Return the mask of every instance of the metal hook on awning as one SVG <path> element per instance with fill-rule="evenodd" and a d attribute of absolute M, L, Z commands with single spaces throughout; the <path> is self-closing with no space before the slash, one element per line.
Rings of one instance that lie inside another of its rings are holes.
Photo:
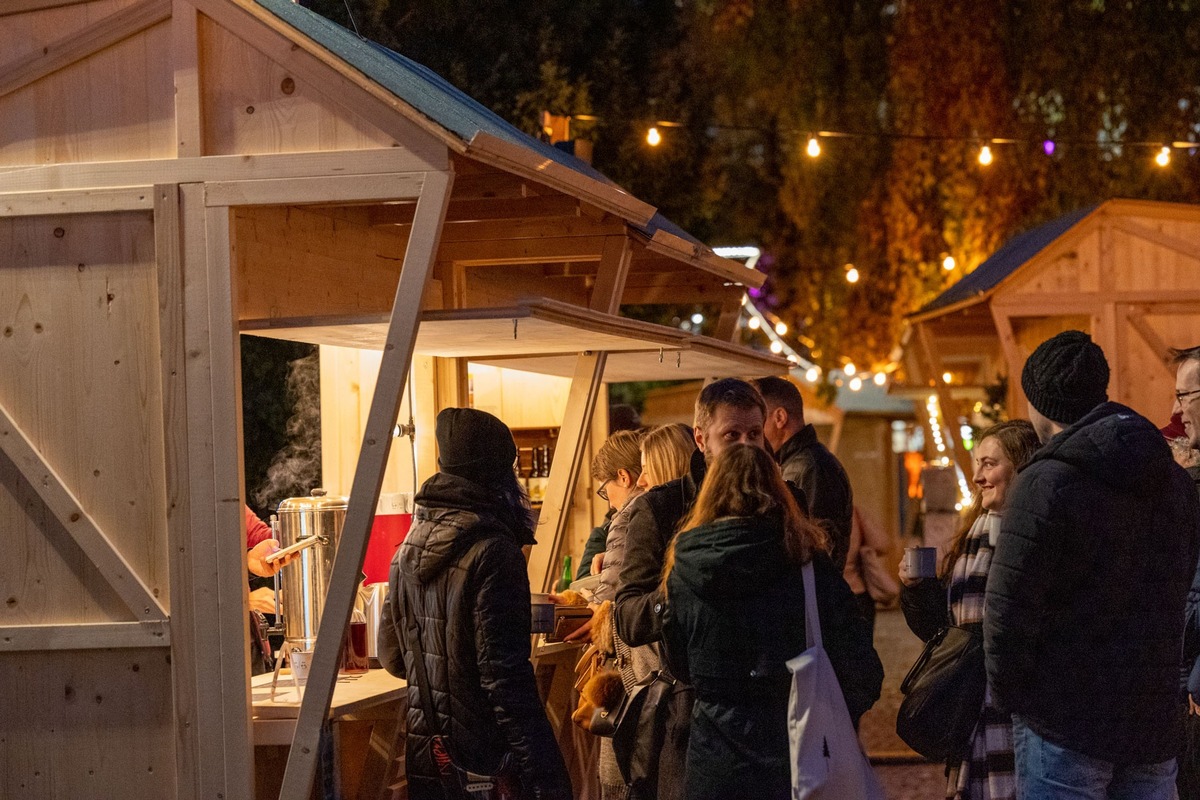
<path fill-rule="evenodd" d="M 676 367 L 679 368 L 681 367 L 681 362 L 682 350 L 678 350 L 680 351 L 677 351 L 677 360 Z"/>
<path fill-rule="evenodd" d="M 660 346 L 659 353 L 659 359 L 658 359 L 660 364 L 663 363 L 664 357 L 664 348 Z"/>
<path fill-rule="evenodd" d="M 518 337 L 518 328 L 519 318 L 513 318 L 513 338 L 515 341 Z"/>

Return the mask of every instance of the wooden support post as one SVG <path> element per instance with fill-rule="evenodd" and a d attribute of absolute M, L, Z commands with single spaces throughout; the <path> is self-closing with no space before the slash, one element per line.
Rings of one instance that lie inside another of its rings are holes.
<path fill-rule="evenodd" d="M 172 184 L 153 187 L 155 244 L 155 260 L 158 268 L 159 330 L 167 503 L 167 541 L 170 558 L 170 617 L 175 728 L 176 794 L 181 799 L 199 797 L 198 754 L 199 729 L 196 723 L 198 666 L 196 617 L 192 583 L 194 572 L 191 536 L 188 437 L 188 412 L 185 380 L 186 366 L 184 343 L 184 291 L 180 187 Z"/>
<path fill-rule="evenodd" d="M 990 310 L 996 327 L 1004 357 L 1008 367 L 1007 382 L 1007 415 L 1010 419 L 1027 418 L 1024 395 L 1020 385 L 1020 377 L 1025 359 L 1019 348 L 1013 328 L 1011 318 L 994 304 L 990 304 Z"/>
<path fill-rule="evenodd" d="M 21 625 L 0 627 L 0 652 L 60 650 L 85 650 L 127 648 L 168 647 L 171 641 L 167 620 L 140 622 L 76 623 L 65 625 Z"/>
<path fill-rule="evenodd" d="M 321 727 L 327 717 L 337 672 L 339 649 L 351 614 L 392 437 L 392 433 L 412 359 L 424 293 L 438 247 L 452 183 L 452 172 L 427 172 L 395 297 L 389 329 L 338 549 L 330 579 L 313 658 L 280 795 L 286 799 L 307 797 L 313 783 Z"/>
<path fill-rule="evenodd" d="M 579 475 L 590 432 L 592 417 L 601 388 L 607 352 L 581 354 L 576 364 L 563 421 L 556 447 L 538 525 L 537 540 L 527 564 L 531 586 L 541 586 L 543 591 L 550 591 L 557 576 L 556 568 L 565 539 L 573 491 Z M 626 236 L 606 238 L 591 303 L 592 310 L 612 314 L 618 311 L 632 256 L 631 240 Z"/>
<path fill-rule="evenodd" d="M 1145 307 L 1127 307 L 1124 312 L 1126 321 L 1139 335 L 1156 356 L 1169 375 L 1174 379 L 1175 371 L 1169 346 L 1147 321 L 1146 316 L 1149 310 Z"/>
<path fill-rule="evenodd" d="M 194 6 L 182 0 L 172 0 L 171 16 L 175 99 L 176 139 L 176 157 L 198 157 L 204 155 L 203 128 L 201 121 L 201 95 L 199 71 L 199 13 Z"/>
<path fill-rule="evenodd" d="M 205 667 L 195 671 L 194 729 L 197 786 L 179 788 L 182 797 L 249 796 L 253 791 L 246 603 L 247 588 L 244 569 L 244 523 L 241 500 L 236 360 L 233 291 L 229 269 L 228 214 L 205 209 L 203 184 L 181 185 L 181 199 L 184 335 L 187 436 L 187 539 L 191 548 L 190 571 L 179 591 L 191 590 L 194 626 L 191 632 L 177 628 L 179 635 L 193 637 L 195 659 Z"/>

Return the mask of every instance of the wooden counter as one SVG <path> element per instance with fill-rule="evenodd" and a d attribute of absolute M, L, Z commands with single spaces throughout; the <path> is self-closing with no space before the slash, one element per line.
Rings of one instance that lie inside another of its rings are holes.
<path fill-rule="evenodd" d="M 374 669 L 359 675 L 339 675 L 334 688 L 329 715 L 333 737 L 335 782 L 342 798 L 390 798 L 397 795 L 388 786 L 388 776 L 397 774 L 392 768 L 402 749 L 403 721 L 406 705 L 407 683 L 380 669 Z M 272 673 L 251 678 L 253 739 L 256 750 L 256 781 L 258 797 L 277 798 L 288 748 L 291 744 L 300 710 L 301 696 L 292 683 L 290 675 L 281 675 L 273 696 L 271 688 Z"/>

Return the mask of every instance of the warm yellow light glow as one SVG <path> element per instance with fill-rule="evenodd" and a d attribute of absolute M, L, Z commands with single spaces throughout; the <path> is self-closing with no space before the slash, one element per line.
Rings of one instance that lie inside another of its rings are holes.
<path fill-rule="evenodd" d="M 657 146 L 661 143 L 662 139 L 661 135 L 656 127 L 650 127 L 646 136 L 647 143 L 651 146 Z"/>
<path fill-rule="evenodd" d="M 806 380 L 811 383 L 816 382 L 820 376 L 820 369 L 814 365 L 806 371 L 805 376 Z"/>
<path fill-rule="evenodd" d="M 858 377 L 854 377 L 848 384 L 849 389 L 856 392 L 860 390 L 863 384 L 862 379 Z"/>
<path fill-rule="evenodd" d="M 750 329 L 755 330 L 759 329 L 761 323 L 760 319 L 756 316 L 751 316 L 747 324 Z"/>
<path fill-rule="evenodd" d="M 846 279 L 849 283 L 853 284 L 857 283 L 860 277 L 859 271 L 855 268 L 851 266 L 846 273 Z"/>
<path fill-rule="evenodd" d="M 947 255 L 943 260 L 942 264 L 944 271 L 953 271 L 956 266 L 956 261 L 953 256 Z"/>
<path fill-rule="evenodd" d="M 852 362 L 848 362 L 843 368 L 844 374 L 848 376 L 854 376 L 856 372 L 856 366 Z"/>
<path fill-rule="evenodd" d="M 1170 147 L 1164 146 L 1156 156 L 1155 161 L 1159 166 L 1164 167 L 1168 166 L 1170 162 Z"/>
<path fill-rule="evenodd" d="M 942 376 L 944 383 L 948 384 L 952 383 L 953 378 L 953 374 L 947 371 L 943 373 L 943 376 Z"/>
<path fill-rule="evenodd" d="M 784 322 L 780 321 L 775 324 L 775 331 L 778 335 L 782 336 L 787 334 L 788 330 L 788 326 Z"/>
<path fill-rule="evenodd" d="M 978 161 L 981 165 L 986 166 L 990 165 L 993 160 L 993 155 L 989 146 L 985 145 L 981 149 L 978 156 Z"/>
<path fill-rule="evenodd" d="M 875 374 L 874 379 L 874 383 L 878 386 L 884 386 L 887 380 L 887 375 L 882 372 Z"/>
<path fill-rule="evenodd" d="M 782 343 L 778 341 L 773 341 L 770 346 L 771 352 L 777 354 L 781 353 L 783 349 Z"/>
<path fill-rule="evenodd" d="M 820 144 L 815 136 L 810 136 L 807 143 L 806 152 L 809 157 L 815 158 L 819 156 L 821 152 Z"/>

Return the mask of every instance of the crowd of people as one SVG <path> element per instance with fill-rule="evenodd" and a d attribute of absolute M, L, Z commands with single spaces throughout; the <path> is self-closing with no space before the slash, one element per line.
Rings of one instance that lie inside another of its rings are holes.
<path fill-rule="evenodd" d="M 905 619 L 918 638 L 933 641 L 950 626 L 973 630 L 983 643 L 977 677 L 986 687 L 946 768 L 945 796 L 970 800 L 1197 797 L 1196 697 L 1200 697 L 1200 478 L 1200 348 L 1179 351 L 1173 424 L 1164 429 L 1108 398 L 1109 368 L 1102 350 L 1084 333 L 1069 331 L 1043 342 L 1026 362 L 1021 379 L 1031 421 L 1002 422 L 982 432 L 973 451 L 975 496 L 956 537 L 943 549 L 935 577 L 918 577 L 902 562 L 900 600 Z M 697 397 L 693 425 L 614 432 L 597 452 L 590 470 L 610 513 L 589 539 L 579 574 L 593 574 L 592 621 L 572 634 L 607 655 L 618 697 L 629 697 L 655 683 L 654 725 L 639 728 L 637 746 L 603 737 L 598 778 L 604 800 L 745 797 L 790 799 L 797 766 L 789 735 L 790 660 L 806 649 L 804 569 L 812 577 L 823 642 L 853 724 L 879 699 L 884 670 L 871 640 L 875 604 L 862 578 L 864 550 L 847 473 L 805 420 L 802 396 L 786 379 L 714 380 Z M 530 595 L 522 548 L 532 543 L 529 505 L 512 473 L 516 449 L 504 423 L 479 410 L 446 408 L 437 419 L 439 470 L 418 492 L 415 524 L 394 559 L 379 645 L 383 666 L 409 681 L 406 764 L 412 798 L 460 797 L 465 774 L 500 787 L 492 797 L 572 798 L 573 788 L 538 695 L 530 658 Z"/>

